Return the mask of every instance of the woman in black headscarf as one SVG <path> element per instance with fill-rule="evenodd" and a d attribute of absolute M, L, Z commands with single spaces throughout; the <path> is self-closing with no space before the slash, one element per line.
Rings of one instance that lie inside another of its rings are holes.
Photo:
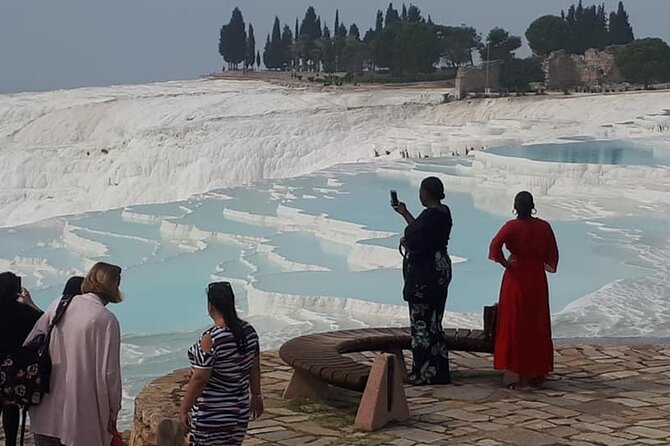
<path fill-rule="evenodd" d="M 5 355 L 13 353 L 20 348 L 42 313 L 33 302 L 29 293 L 21 284 L 21 278 L 10 272 L 0 273 L 0 362 L 4 359 Z M 18 406 L 0 405 L 0 411 L 2 415 L 6 446 L 15 446 L 19 427 L 20 413 Z"/>
<path fill-rule="evenodd" d="M 413 360 L 412 371 L 406 382 L 413 385 L 450 384 L 450 378 L 447 346 L 443 334 L 442 321 L 446 303 L 448 288 L 452 275 L 452 266 L 447 247 L 452 227 L 452 219 L 450 209 L 440 201 L 445 198 L 443 183 L 437 177 L 428 177 L 422 181 L 419 196 L 421 203 L 425 208 L 416 220 L 401 201 L 393 209 L 405 218 L 407 225 L 400 247 L 404 250 L 403 271 L 404 283 L 403 296 L 409 305 L 410 313 Z"/>

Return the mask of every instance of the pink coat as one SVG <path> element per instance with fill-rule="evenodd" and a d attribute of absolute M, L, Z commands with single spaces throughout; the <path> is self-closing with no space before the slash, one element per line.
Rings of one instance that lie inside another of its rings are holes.
<path fill-rule="evenodd" d="M 106 308 L 98 296 L 89 293 L 74 298 L 62 319 L 54 329 L 49 349 L 53 365 L 50 384 L 51 390 L 39 405 L 30 409 L 30 426 L 33 433 L 59 438 L 65 446 L 109 446 L 111 442 L 108 426 L 111 419 L 115 420 L 121 407 L 122 391 L 120 368 L 120 327 L 115 315 Z M 47 331 L 48 325 L 53 317 L 59 300 L 58 298 L 40 319 L 27 340 Z"/>

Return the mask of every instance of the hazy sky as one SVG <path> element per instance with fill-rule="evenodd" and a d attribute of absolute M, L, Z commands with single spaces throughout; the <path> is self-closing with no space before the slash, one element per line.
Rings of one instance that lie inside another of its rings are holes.
<path fill-rule="evenodd" d="M 376 9 L 386 9 L 388 0 L 129 0 L 2 0 L 0 7 L 0 92 L 37 91 L 81 86 L 104 85 L 193 78 L 220 69 L 222 61 L 217 51 L 219 27 L 228 21 L 233 8 L 239 4 L 246 22 L 251 21 L 256 29 L 257 46 L 260 50 L 276 14 L 293 28 L 296 16 L 301 18 L 309 5 L 314 6 L 324 22 L 332 28 L 335 9 L 339 7 L 341 20 L 348 26 L 355 20 L 363 32 L 373 25 Z M 572 0 L 415 0 L 415 4 L 439 23 L 455 25 L 463 23 L 474 26 L 483 34 L 495 26 L 501 26 L 518 35 L 523 35 L 529 23 L 538 16 L 550 13 L 556 14 L 571 4 Z M 670 43 L 670 0 L 627 0 L 626 5 L 637 37 L 661 37 Z M 607 9 L 614 9 L 618 1 L 606 0 Z"/>

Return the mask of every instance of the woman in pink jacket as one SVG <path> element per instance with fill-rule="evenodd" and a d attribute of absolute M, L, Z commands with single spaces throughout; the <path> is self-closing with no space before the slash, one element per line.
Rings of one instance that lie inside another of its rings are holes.
<path fill-rule="evenodd" d="M 121 267 L 100 262 L 93 266 L 81 286 L 82 294 L 73 299 L 63 317 L 53 330 L 49 350 L 53 365 L 50 384 L 50 391 L 38 405 L 30 409 L 31 431 L 35 434 L 35 446 L 109 446 L 112 438 L 111 432 L 116 430 L 117 415 L 121 407 L 122 393 L 120 367 L 120 329 L 118 321 L 114 314 L 106 308 L 107 304 L 120 302 L 122 298 L 119 289 L 121 274 Z M 38 322 L 28 339 L 46 332 L 60 300 L 56 300 Z"/>

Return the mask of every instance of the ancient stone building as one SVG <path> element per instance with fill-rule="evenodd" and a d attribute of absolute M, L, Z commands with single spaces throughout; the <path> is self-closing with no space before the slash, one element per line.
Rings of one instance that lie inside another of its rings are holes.
<path fill-rule="evenodd" d="M 615 61 L 614 46 L 601 51 L 594 49 L 587 50 L 584 55 L 568 54 L 563 50 L 551 53 L 544 62 L 543 66 L 546 76 L 546 85 L 548 89 L 569 89 L 578 87 L 591 88 L 597 88 L 604 85 L 621 83 L 623 79 Z"/>
<path fill-rule="evenodd" d="M 503 61 L 492 61 L 487 63 L 485 62 L 476 66 L 470 66 L 460 67 L 458 70 L 455 83 L 455 95 L 457 99 L 461 99 L 469 93 L 482 93 L 488 88 L 492 91 L 499 91 L 501 87 L 501 80 Z M 487 72 L 487 65 L 488 67 L 488 75 Z"/>

